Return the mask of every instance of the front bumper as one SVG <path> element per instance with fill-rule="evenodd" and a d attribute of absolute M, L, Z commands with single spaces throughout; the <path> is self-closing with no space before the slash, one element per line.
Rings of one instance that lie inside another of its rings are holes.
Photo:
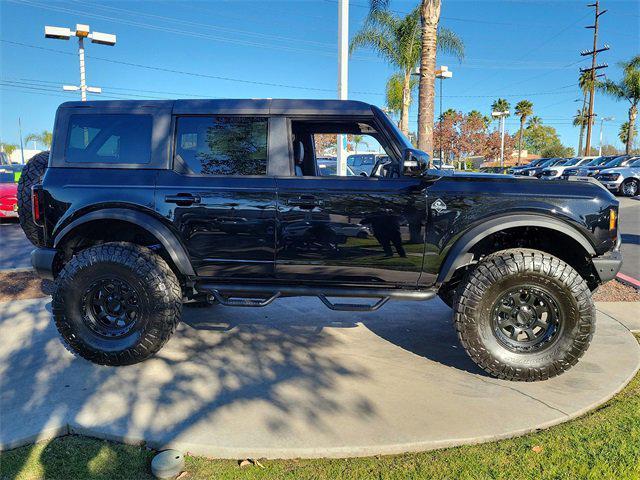
<path fill-rule="evenodd" d="M 620 252 L 621 238 L 618 237 L 617 245 L 613 250 L 601 256 L 593 258 L 592 261 L 598 275 L 602 283 L 604 283 L 614 279 L 621 268 L 623 261 L 622 253 Z"/>
<path fill-rule="evenodd" d="M 610 191 L 614 192 L 618 192 L 620 188 L 620 186 L 622 182 L 621 180 L 611 181 L 603 181 L 599 180 L 601 184 L 605 187 Z"/>
<path fill-rule="evenodd" d="M 40 247 L 35 249 L 31 253 L 31 262 L 35 272 L 39 277 L 51 280 L 54 280 L 54 263 L 59 252 L 58 250 L 49 248 Z"/>

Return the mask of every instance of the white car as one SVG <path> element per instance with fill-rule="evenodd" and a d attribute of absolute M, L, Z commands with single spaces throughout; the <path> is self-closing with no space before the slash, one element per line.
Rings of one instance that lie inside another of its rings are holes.
<path fill-rule="evenodd" d="M 569 159 L 554 166 L 546 168 L 538 175 L 538 178 L 545 180 L 553 180 L 558 179 L 563 176 L 564 172 L 568 169 L 577 167 L 586 164 L 596 157 L 590 156 L 585 157 L 577 157 Z"/>
<path fill-rule="evenodd" d="M 640 194 L 640 157 L 637 157 L 627 164 L 626 166 L 606 169 L 595 175 L 595 178 L 604 186 L 613 193 L 618 193 L 632 197 Z"/>

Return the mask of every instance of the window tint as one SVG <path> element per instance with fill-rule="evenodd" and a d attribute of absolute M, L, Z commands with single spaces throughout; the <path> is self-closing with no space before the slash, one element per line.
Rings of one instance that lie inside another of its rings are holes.
<path fill-rule="evenodd" d="M 70 119 L 66 155 L 66 162 L 91 163 L 136 164 L 145 164 L 150 162 L 151 152 L 151 139 L 152 117 L 147 115 L 105 114 L 103 115 L 71 115 Z"/>
<path fill-rule="evenodd" d="M 259 117 L 182 117 L 178 119 L 177 126 L 176 153 L 176 164 L 185 169 L 187 173 L 205 175 L 265 175 L 267 171 L 267 119 Z"/>

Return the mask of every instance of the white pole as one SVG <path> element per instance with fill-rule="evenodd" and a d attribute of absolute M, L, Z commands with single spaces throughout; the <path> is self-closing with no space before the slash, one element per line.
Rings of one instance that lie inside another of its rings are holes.
<path fill-rule="evenodd" d="M 87 98 L 86 95 L 87 88 L 86 86 L 85 69 L 84 42 L 82 37 L 78 37 L 79 43 L 78 51 L 79 55 L 80 73 L 80 80 L 81 100 L 86 102 Z"/>
<path fill-rule="evenodd" d="M 501 147 L 500 160 L 500 164 L 501 168 L 504 168 L 504 135 L 505 127 L 504 123 L 505 116 L 501 114 L 500 118 L 501 138 Z"/>
<path fill-rule="evenodd" d="M 603 125 L 604 119 L 605 118 L 601 119 L 600 133 L 599 144 L 599 151 L 598 156 L 602 156 L 602 151 L 603 133 Z"/>
<path fill-rule="evenodd" d="M 24 153 L 23 141 L 21 125 L 21 119 L 19 116 L 18 119 L 19 133 L 20 139 L 21 159 L 23 165 L 25 164 Z"/>
<path fill-rule="evenodd" d="M 338 0 L 338 82 L 337 86 L 338 92 L 338 98 L 341 100 L 346 100 L 348 96 L 347 90 L 348 86 L 348 40 L 349 0 Z M 347 172 L 346 165 L 345 135 L 337 135 L 337 175 L 342 176 L 346 176 Z"/>

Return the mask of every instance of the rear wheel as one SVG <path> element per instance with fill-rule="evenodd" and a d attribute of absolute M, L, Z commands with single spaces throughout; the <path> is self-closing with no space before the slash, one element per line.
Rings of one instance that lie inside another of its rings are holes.
<path fill-rule="evenodd" d="M 52 309 L 56 326 L 68 348 L 74 353 L 95 363 L 114 366 L 138 363 L 154 355 L 168 340 L 175 330 L 180 319 L 182 291 L 173 272 L 161 257 L 140 246 L 126 243 L 106 243 L 82 251 L 68 262 L 59 275 L 53 296 Z"/>
<path fill-rule="evenodd" d="M 523 381 L 543 380 L 558 375 L 574 365 L 587 349 L 595 330 L 595 309 L 587 283 L 571 266 L 544 252 L 525 249 L 514 249 L 498 252 L 489 256 L 470 272 L 460 289 L 455 308 L 455 324 L 460 340 L 472 360 L 491 375 L 503 379 Z"/>
<path fill-rule="evenodd" d="M 40 246 L 42 239 L 41 229 L 33 222 L 32 209 L 31 187 L 41 182 L 47 167 L 49 158 L 49 151 L 43 151 L 32 157 L 23 168 L 18 184 L 17 193 L 18 213 L 20 224 L 26 236 L 33 245 Z"/>
<path fill-rule="evenodd" d="M 636 179 L 627 179 L 622 183 L 621 187 L 621 191 L 625 196 L 632 197 L 638 195 L 640 188 L 640 181 Z"/>

